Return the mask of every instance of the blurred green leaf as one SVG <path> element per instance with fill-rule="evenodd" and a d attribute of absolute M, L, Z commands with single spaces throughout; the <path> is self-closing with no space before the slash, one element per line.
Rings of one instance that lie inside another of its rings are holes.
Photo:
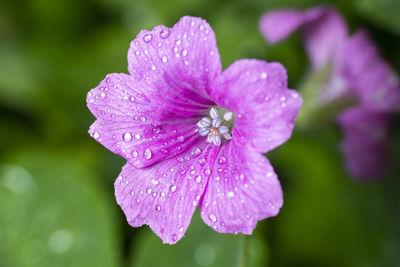
<path fill-rule="evenodd" d="M 167 267 L 184 267 L 189 266 L 193 267 L 200 266 L 230 267 L 235 266 L 240 267 L 240 264 L 243 259 L 243 245 L 244 235 L 221 234 L 214 231 L 202 221 L 198 212 L 196 212 L 185 236 L 176 245 L 163 245 L 160 239 L 154 233 L 147 229 L 142 234 L 136 243 L 131 254 L 132 256 L 130 266 L 135 267 L 160 266 Z M 258 235 L 258 231 L 254 231 L 257 232 L 251 236 L 247 236 L 248 261 L 247 266 L 257 267 L 260 266 L 266 266 L 269 251 L 264 241 Z"/>
<path fill-rule="evenodd" d="M 400 1 L 396 0 L 355 0 L 355 6 L 358 12 L 366 19 L 372 22 L 381 27 L 389 30 L 398 34 L 400 34 Z"/>
<path fill-rule="evenodd" d="M 283 166 L 291 166 L 290 169 L 281 168 L 285 174 L 292 179 L 287 187 L 284 187 L 285 197 L 285 204 L 280 214 L 277 218 L 274 230 L 279 238 L 273 251 L 275 257 L 279 258 L 277 266 L 383 266 L 381 253 L 382 235 L 385 230 L 382 226 L 390 218 L 382 193 L 383 183 L 366 183 L 356 182 L 346 175 L 343 169 L 340 155 L 336 149 L 335 145 L 338 141 L 333 135 L 327 136 L 322 131 L 315 137 L 293 138 L 280 150 L 276 159 Z M 326 132 L 333 132 L 332 128 L 327 128 Z"/>
<path fill-rule="evenodd" d="M 117 228 L 113 220 L 115 216 L 113 208 L 111 204 L 113 200 L 105 199 L 105 195 L 102 189 L 96 182 L 96 172 L 84 163 L 89 161 L 81 154 L 69 156 L 33 149 L 16 154 L 8 158 L 7 163 L 0 165 L 0 266 L 15 267 L 36 266 L 40 267 L 73 266 L 99 266 L 110 267 L 119 266 L 119 254 L 120 248 Z"/>

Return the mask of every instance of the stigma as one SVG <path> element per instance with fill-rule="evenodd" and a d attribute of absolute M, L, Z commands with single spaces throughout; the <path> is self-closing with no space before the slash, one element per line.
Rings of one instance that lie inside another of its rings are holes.
<path fill-rule="evenodd" d="M 217 146 L 221 145 L 223 139 L 228 140 L 232 139 L 230 132 L 232 128 L 227 125 L 234 125 L 230 121 L 232 120 L 233 116 L 232 112 L 226 111 L 223 115 L 221 120 L 219 111 L 215 108 L 211 108 L 209 113 L 210 117 L 203 117 L 197 124 L 198 128 L 198 133 L 203 137 L 207 136 L 207 142 L 212 143 Z"/>

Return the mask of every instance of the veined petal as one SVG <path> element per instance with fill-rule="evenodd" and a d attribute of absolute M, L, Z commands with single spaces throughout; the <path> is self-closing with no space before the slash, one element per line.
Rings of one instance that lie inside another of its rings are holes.
<path fill-rule="evenodd" d="M 237 138 L 249 143 L 258 151 L 264 153 L 271 150 L 285 142 L 291 135 L 295 120 L 302 104 L 302 98 L 297 92 L 287 88 L 287 78 L 286 71 L 282 65 L 278 63 L 269 63 L 258 60 L 239 60 L 234 63 L 225 70 L 213 92 L 214 99 L 219 106 L 231 111 L 235 114 L 235 125 L 233 129 L 233 138 Z"/>
<path fill-rule="evenodd" d="M 339 123 L 342 128 L 343 134 L 343 139 L 341 145 L 345 160 L 346 167 L 353 176 L 357 179 L 376 179 L 382 177 L 385 173 L 388 161 L 388 133 L 391 116 L 389 113 L 381 113 L 368 110 L 362 107 L 356 107 L 346 111 L 339 116 Z"/>
<path fill-rule="evenodd" d="M 222 233 L 238 233 L 251 234 L 258 221 L 272 216 L 276 216 L 283 203 L 282 192 L 280 184 L 272 167 L 266 158 L 247 144 L 241 145 L 232 141 L 222 146 L 211 172 L 208 184 L 200 205 L 201 216 L 205 223 L 211 227 L 216 231 Z"/>
<path fill-rule="evenodd" d="M 272 11 L 264 14 L 260 21 L 260 29 L 265 38 L 268 42 L 275 43 L 285 38 L 293 32 L 300 28 L 303 32 L 305 39 L 306 48 L 312 63 L 313 67 L 320 67 L 333 57 L 342 41 L 346 38 L 347 32 L 347 28 L 343 19 L 339 13 L 332 7 L 323 6 L 306 10 L 286 9 Z"/>
<path fill-rule="evenodd" d="M 374 42 L 370 39 L 369 35 L 364 29 L 356 33 L 350 38 L 346 40 L 337 61 L 337 68 L 339 73 L 346 81 L 351 89 L 359 96 L 361 104 L 369 109 L 379 112 L 387 112 L 400 110 L 400 81 L 388 64 L 381 56 Z"/>
<path fill-rule="evenodd" d="M 218 50 L 216 43 L 214 32 L 207 22 L 200 18 L 185 16 L 177 23 L 172 28 L 168 28 L 162 25 L 154 27 L 152 31 L 143 30 L 137 35 L 136 39 L 132 41 L 128 54 L 128 70 L 135 78 L 142 79 L 147 79 L 160 93 L 161 98 L 160 103 L 170 102 L 172 101 L 190 105 L 193 100 L 199 103 L 208 105 L 212 102 L 208 96 L 212 81 L 221 73 L 221 64 Z"/>
<path fill-rule="evenodd" d="M 176 158 L 166 160 L 159 163 L 151 168 L 138 169 L 128 163 L 123 167 L 122 171 L 115 182 L 115 194 L 117 202 L 125 213 L 128 223 L 134 227 L 138 227 L 144 224 L 148 224 L 154 232 L 162 239 L 163 243 L 174 244 L 182 238 L 190 222 L 192 216 L 199 202 L 208 181 L 208 176 L 204 174 L 208 170 L 219 148 L 199 141 L 192 150 L 188 150 L 180 156 Z"/>
<path fill-rule="evenodd" d="M 87 104 L 91 112 L 99 119 L 90 126 L 89 133 L 98 141 L 113 152 L 126 158 L 130 163 L 139 168 L 151 165 L 161 160 L 175 156 L 191 146 L 199 136 L 193 129 L 197 129 L 196 122 L 200 119 L 199 115 L 186 116 L 182 113 L 176 112 L 173 106 L 158 105 L 157 94 L 149 94 L 146 82 L 134 80 L 131 76 L 124 74 L 110 74 L 95 88 L 88 93 Z"/>

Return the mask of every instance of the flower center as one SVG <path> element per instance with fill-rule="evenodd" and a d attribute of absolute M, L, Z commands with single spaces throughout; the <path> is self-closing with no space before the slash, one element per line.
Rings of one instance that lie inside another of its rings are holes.
<path fill-rule="evenodd" d="M 222 142 L 221 135 L 224 139 L 229 140 L 233 138 L 230 134 L 233 127 L 233 123 L 234 119 L 233 117 L 233 113 L 222 109 L 219 111 L 215 108 L 211 108 L 209 114 L 211 118 L 207 117 L 203 117 L 197 124 L 198 128 L 198 131 L 201 136 L 207 136 L 207 142 L 212 143 L 217 146 L 220 146 Z M 221 120 L 220 113 L 224 113 Z"/>

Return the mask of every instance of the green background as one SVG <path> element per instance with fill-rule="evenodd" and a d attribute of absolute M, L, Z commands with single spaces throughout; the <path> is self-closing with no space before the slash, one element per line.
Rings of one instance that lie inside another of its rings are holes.
<path fill-rule="evenodd" d="M 254 235 L 245 240 L 241 235 L 218 234 L 203 224 L 197 212 L 184 238 L 176 246 L 162 245 L 161 240 L 146 227 L 136 229 L 129 227 L 114 198 L 113 183 L 124 163 L 123 159 L 113 154 L 89 137 L 87 131 L 94 118 L 86 107 L 86 93 L 102 80 L 108 72 L 127 72 L 126 55 L 130 42 L 141 29 L 149 29 L 160 24 L 171 26 L 183 15 L 200 16 L 207 20 L 215 31 L 224 68 L 239 58 L 255 58 L 282 62 L 288 70 L 290 88 L 297 88 L 308 69 L 308 62 L 298 34 L 275 46 L 266 45 L 258 30 L 258 18 L 267 10 L 283 7 L 305 7 L 326 3 L 336 6 L 344 15 L 352 32 L 361 27 L 368 28 L 384 56 L 398 73 L 400 66 L 400 0 L 350 0 L 329 1 L 307 0 L 240 0 L 235 1 L 195 0 L 134 0 L 44 0 L 4 1 L 0 1 L 0 267 L 36 266 L 48 267 L 67 266 L 104 267 L 135 266 L 241 266 L 244 245 L 248 247 L 248 266 L 400 266 L 400 120 L 398 114 L 391 130 L 391 157 L 390 168 L 385 178 L 375 182 L 357 182 L 351 179 L 344 169 L 339 149 L 340 131 L 334 123 L 323 124 L 306 131 L 296 131 L 291 140 L 268 155 L 280 178 L 285 195 L 283 208 L 277 217 L 259 222 Z"/>

